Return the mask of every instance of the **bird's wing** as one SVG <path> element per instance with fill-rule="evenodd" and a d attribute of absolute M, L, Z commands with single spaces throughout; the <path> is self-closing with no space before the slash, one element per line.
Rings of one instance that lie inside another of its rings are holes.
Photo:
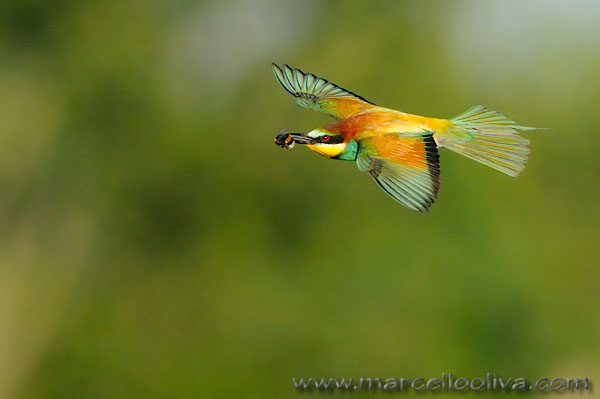
<path fill-rule="evenodd" d="M 360 139 L 360 147 L 357 159 L 357 166 L 362 171 L 368 171 L 380 187 L 395 200 L 408 208 L 418 211 L 426 211 L 436 199 L 440 184 L 439 154 L 431 131 L 420 135 L 404 136 L 397 134 L 387 134 Z"/>
<path fill-rule="evenodd" d="M 313 109 L 331 116 L 339 120 L 343 119 L 356 114 L 374 106 L 374 104 L 360 96 L 342 88 L 322 78 L 320 78 L 310 73 L 305 73 L 296 68 L 292 68 L 285 64 L 281 67 L 273 63 L 272 66 L 275 77 L 283 88 L 290 94 L 295 97 L 297 104 L 303 107 Z"/>

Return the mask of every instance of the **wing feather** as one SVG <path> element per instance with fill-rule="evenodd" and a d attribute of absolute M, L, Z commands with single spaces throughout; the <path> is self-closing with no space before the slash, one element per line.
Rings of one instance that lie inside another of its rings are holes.
<path fill-rule="evenodd" d="M 273 72 L 280 85 L 290 94 L 295 97 L 296 101 L 300 106 L 313 109 L 331 116 L 339 120 L 343 119 L 360 112 L 367 108 L 373 107 L 374 104 L 358 95 L 332 83 L 325 79 L 316 76 L 310 73 L 305 73 L 299 69 L 290 67 L 286 63 L 281 67 L 273 63 Z"/>
<path fill-rule="evenodd" d="M 388 134 L 361 139 L 359 153 L 357 159 L 357 165 L 360 170 L 368 172 L 382 189 L 395 200 L 408 208 L 418 211 L 427 211 L 437 197 L 440 184 L 439 155 L 431 131 L 417 137 L 398 134 Z"/>

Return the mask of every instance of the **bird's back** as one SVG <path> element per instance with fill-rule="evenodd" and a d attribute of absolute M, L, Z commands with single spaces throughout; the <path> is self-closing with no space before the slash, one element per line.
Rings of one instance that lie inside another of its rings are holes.
<path fill-rule="evenodd" d="M 377 135 L 394 133 L 402 135 L 410 135 L 416 133 L 422 133 L 427 131 L 436 132 L 444 132 L 448 127 L 452 125 L 451 121 L 443 119 L 432 118 L 409 114 L 386 108 L 373 106 L 366 110 L 333 124 L 325 126 L 328 130 L 343 134 L 345 141 L 356 140 Z"/>

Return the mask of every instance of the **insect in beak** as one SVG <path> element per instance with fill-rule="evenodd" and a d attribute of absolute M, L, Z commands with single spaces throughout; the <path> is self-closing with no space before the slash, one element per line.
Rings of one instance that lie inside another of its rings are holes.
<path fill-rule="evenodd" d="M 303 133 L 298 133 L 282 132 L 276 136 L 274 140 L 275 144 L 283 148 L 289 149 L 293 148 L 296 143 L 304 145 L 314 143 L 315 140 Z"/>

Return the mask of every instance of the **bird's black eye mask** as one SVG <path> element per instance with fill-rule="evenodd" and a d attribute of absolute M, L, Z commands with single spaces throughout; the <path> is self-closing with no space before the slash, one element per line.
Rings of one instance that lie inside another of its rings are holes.
<path fill-rule="evenodd" d="M 342 135 L 323 135 L 316 138 L 315 139 L 318 143 L 329 144 L 336 144 L 343 143 L 344 140 Z"/>

